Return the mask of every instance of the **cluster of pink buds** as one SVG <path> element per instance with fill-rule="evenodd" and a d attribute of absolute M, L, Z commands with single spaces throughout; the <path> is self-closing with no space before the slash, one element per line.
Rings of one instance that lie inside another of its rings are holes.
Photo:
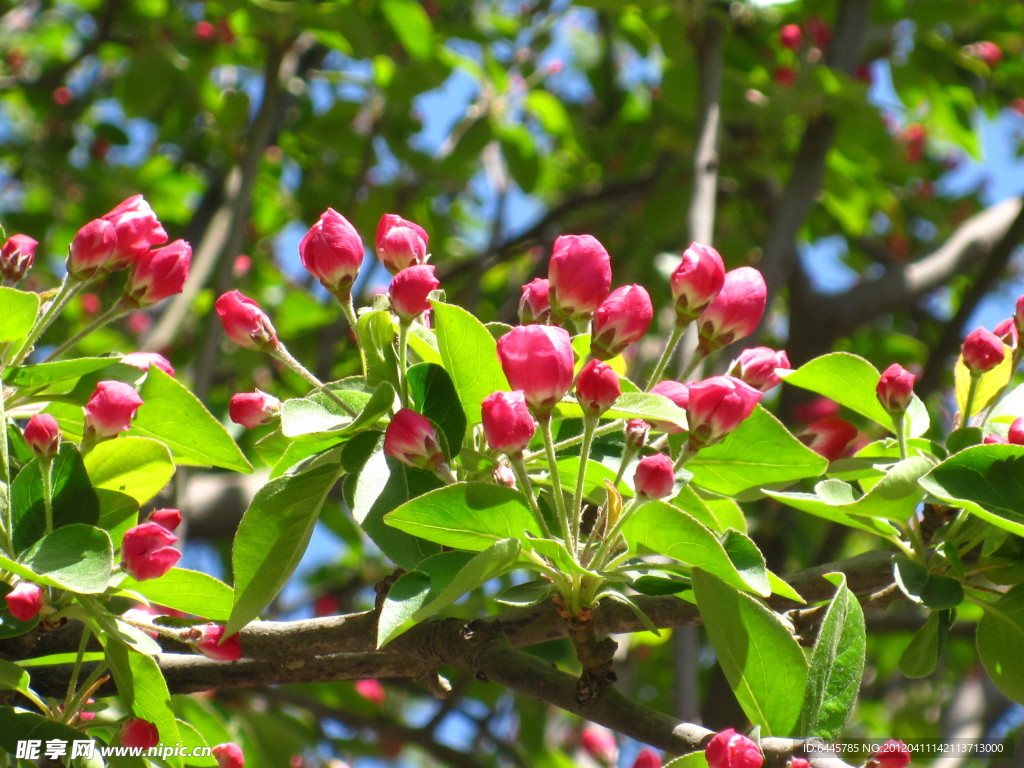
<path fill-rule="evenodd" d="M 162 509 L 153 512 L 147 521 L 126 531 L 122 540 L 122 563 L 124 568 L 134 579 L 141 581 L 161 577 L 169 571 L 181 557 L 181 552 L 173 546 L 179 540 L 172 531 L 181 523 L 181 511 L 174 509 Z"/>

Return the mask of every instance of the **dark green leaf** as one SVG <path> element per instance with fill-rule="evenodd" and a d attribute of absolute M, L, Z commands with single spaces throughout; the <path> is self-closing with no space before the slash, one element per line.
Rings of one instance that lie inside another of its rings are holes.
<path fill-rule="evenodd" d="M 85 594 L 97 594 L 105 591 L 112 575 L 114 560 L 112 542 L 107 532 L 89 525 L 75 523 L 61 527 L 41 539 L 24 553 L 21 560 L 33 571 L 46 577 L 49 581 L 73 592 Z"/>
<path fill-rule="evenodd" d="M 75 740 L 87 740 L 88 738 L 83 732 L 33 713 L 16 710 L 12 707 L 0 707 L 0 747 L 12 755 L 16 754 L 18 741 L 35 740 L 43 742 L 55 739 L 63 740 L 70 743 Z"/>
<path fill-rule="evenodd" d="M 771 594 L 771 587 L 764 557 L 754 542 L 744 534 L 738 531 L 730 529 L 726 531 L 722 539 L 722 545 L 736 569 L 741 575 L 745 583 L 751 586 L 757 594 L 766 595 Z"/>
<path fill-rule="evenodd" d="M 362 357 L 365 380 L 369 386 L 376 386 L 382 383 L 389 383 L 397 392 L 399 385 L 397 374 L 398 359 L 395 350 L 396 331 L 393 318 L 387 310 L 372 310 L 362 314 L 357 323 L 357 333 Z"/>
<path fill-rule="evenodd" d="M 99 516 L 99 503 L 81 456 L 75 446 L 69 443 L 62 443 L 58 456 L 53 460 L 51 471 L 53 494 L 53 518 L 55 528 L 73 523 L 96 524 Z M 20 552 L 39 539 L 45 531 L 45 517 L 42 485 L 41 466 L 38 460 L 33 460 L 20 471 L 12 484 L 11 490 L 13 507 L 15 549 Z"/>
<path fill-rule="evenodd" d="M 411 367 L 408 371 L 408 378 L 410 393 L 418 411 L 436 424 L 444 435 L 451 453 L 448 457 L 450 462 L 460 451 L 467 428 L 465 413 L 459 405 L 458 395 L 451 378 L 446 370 L 438 364 L 422 363 Z"/>
<path fill-rule="evenodd" d="M 1003 693 L 1018 703 L 1024 703 L 1024 653 L 1020 653 L 1024 645 L 1024 585 L 1017 585 L 993 603 L 986 604 L 984 613 L 978 624 L 976 639 L 979 655 L 992 680 Z"/>

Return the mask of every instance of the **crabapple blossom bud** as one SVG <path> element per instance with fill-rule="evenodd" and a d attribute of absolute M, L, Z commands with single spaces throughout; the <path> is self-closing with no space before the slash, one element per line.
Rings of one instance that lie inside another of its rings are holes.
<path fill-rule="evenodd" d="M 518 316 L 521 324 L 547 324 L 551 317 L 551 310 L 549 296 L 549 281 L 544 278 L 537 278 L 522 287 L 522 296 L 519 303 Z"/>
<path fill-rule="evenodd" d="M 531 409 L 547 413 L 572 387 L 574 364 L 574 357 L 569 333 L 560 327 L 541 325 L 525 325 L 516 327 L 501 337 L 497 344 L 497 351 L 503 371 L 513 389 L 522 391 Z"/>
<path fill-rule="evenodd" d="M 144 252 L 135 263 L 126 287 L 126 297 L 132 306 L 141 308 L 153 305 L 170 296 L 181 293 L 190 268 L 192 253 L 191 247 L 186 241 L 179 239 L 164 247 Z"/>
<path fill-rule="evenodd" d="M 100 381 L 84 408 L 85 436 L 100 440 L 116 437 L 119 433 L 128 429 L 132 419 L 143 402 L 141 398 L 131 385 L 115 380 Z"/>
<path fill-rule="evenodd" d="M 625 430 L 625 440 L 627 445 L 635 449 L 642 448 L 645 444 L 651 425 L 642 419 L 631 419 L 626 423 Z"/>
<path fill-rule="evenodd" d="M 879 750 L 871 759 L 869 763 L 875 763 L 881 768 L 905 768 L 911 763 L 911 755 L 907 746 L 902 740 L 890 739 L 883 744 Z"/>
<path fill-rule="evenodd" d="M 511 488 L 516 488 L 516 478 L 514 473 L 510 466 L 503 461 L 500 461 L 491 474 L 495 484 Z"/>
<path fill-rule="evenodd" d="M 684 251 L 681 262 L 670 276 L 670 287 L 674 297 L 678 321 L 682 323 L 688 323 L 701 314 L 714 300 L 722 289 L 726 275 L 723 261 L 719 253 L 710 246 L 695 242 Z"/>
<path fill-rule="evenodd" d="M 607 360 L 619 354 L 636 342 L 645 334 L 653 318 L 653 308 L 648 292 L 641 285 L 627 285 L 614 290 L 596 311 L 592 324 L 591 353 L 600 360 Z"/>
<path fill-rule="evenodd" d="M 113 252 L 103 265 L 103 270 L 109 272 L 125 268 L 137 260 L 148 250 L 167 241 L 167 234 L 147 201 L 139 194 L 128 198 L 102 217 L 113 225 L 116 237 L 116 244 Z"/>
<path fill-rule="evenodd" d="M 828 47 L 831 37 L 831 31 L 827 23 L 818 16 L 812 16 L 805 21 L 805 28 L 807 32 L 812 39 L 815 47 L 823 51 Z"/>
<path fill-rule="evenodd" d="M 147 521 L 160 525 L 169 531 L 174 531 L 180 524 L 182 520 L 182 514 L 180 510 L 173 508 L 164 508 L 151 512 Z"/>
<path fill-rule="evenodd" d="M 1005 347 L 1002 341 L 996 335 L 984 328 L 979 328 L 967 335 L 962 347 L 962 352 L 964 364 L 972 374 L 981 374 L 993 369 L 1001 363 L 1005 356 Z"/>
<path fill-rule="evenodd" d="M 634 486 L 638 495 L 648 498 L 659 499 L 670 495 L 674 489 L 675 473 L 672 459 L 665 454 L 660 453 L 642 458 L 637 466 L 634 476 Z"/>
<path fill-rule="evenodd" d="M 155 367 L 170 376 L 174 376 L 175 371 L 172 365 L 162 354 L 154 352 L 136 352 L 121 356 L 120 363 L 135 367 L 143 371 L 148 371 L 149 367 Z"/>
<path fill-rule="evenodd" d="M 807 424 L 826 417 L 837 416 L 840 411 L 840 406 L 835 401 L 825 397 L 818 397 L 807 401 L 799 403 L 793 408 L 794 419 L 801 424 Z"/>
<path fill-rule="evenodd" d="M 234 661 L 240 659 L 242 655 L 241 643 L 238 634 L 232 635 L 223 640 L 225 627 L 214 623 L 210 623 L 193 627 L 186 631 L 186 635 L 194 641 L 195 648 L 211 659 L 222 661 Z"/>
<path fill-rule="evenodd" d="M 687 417 L 690 430 L 690 443 L 697 448 L 718 442 L 735 429 L 751 414 L 761 398 L 761 393 L 741 380 L 728 376 L 714 376 L 689 386 L 689 399 L 687 407 Z"/>
<path fill-rule="evenodd" d="M 663 380 L 650 389 L 650 394 L 658 394 L 666 397 L 676 406 L 685 410 L 689 403 L 689 389 L 686 385 L 674 380 Z M 668 434 L 678 434 L 684 432 L 683 428 L 669 422 L 657 421 L 652 421 L 650 426 Z"/>
<path fill-rule="evenodd" d="M 594 759 L 605 766 L 614 766 L 618 758 L 618 749 L 613 733 L 607 729 L 593 724 L 589 724 L 583 728 L 581 739 L 582 748 Z"/>
<path fill-rule="evenodd" d="M 758 746 L 754 741 L 732 729 L 726 729 L 716 734 L 708 744 L 705 750 L 705 756 L 710 768 L 761 768 L 764 758 Z"/>
<path fill-rule="evenodd" d="M 173 547 L 179 538 L 158 522 L 148 522 L 134 527 L 125 532 L 122 542 L 122 563 L 125 570 L 137 581 L 142 581 L 161 577 L 173 567 L 181 556 L 181 552 Z"/>
<path fill-rule="evenodd" d="M 838 416 L 827 416 L 814 421 L 807 425 L 797 436 L 806 446 L 830 461 L 834 461 L 842 456 L 851 442 L 857 437 L 858 431 L 856 427 Z"/>
<path fill-rule="evenodd" d="M 1007 438 L 995 433 L 991 433 L 983 437 L 983 445 L 1004 444 L 1009 444 L 1010 442 Z"/>
<path fill-rule="evenodd" d="M 784 87 L 792 87 L 796 81 L 796 72 L 792 66 L 781 65 L 775 68 L 772 74 L 772 78 L 775 83 Z"/>
<path fill-rule="evenodd" d="M 60 435 L 59 425 L 51 414 L 41 413 L 32 416 L 27 423 L 23 433 L 26 442 L 32 451 L 38 456 L 51 459 L 57 455 L 59 449 Z"/>
<path fill-rule="evenodd" d="M 1018 333 L 1018 337 L 1024 336 L 1024 295 L 1021 295 L 1016 302 L 1013 320 Z"/>
<path fill-rule="evenodd" d="M 888 413 L 898 415 L 906 411 L 913 395 L 913 386 L 916 377 L 897 363 L 893 363 L 883 372 L 876 388 L 876 393 L 879 401 Z"/>
<path fill-rule="evenodd" d="M 5 597 L 8 610 L 12 616 L 20 621 L 30 621 L 38 615 L 44 605 L 44 593 L 41 587 L 31 582 L 21 580 Z"/>
<path fill-rule="evenodd" d="M 1009 444 L 1024 445 L 1024 417 L 1018 417 L 1011 425 L 1008 431 L 1007 437 Z"/>
<path fill-rule="evenodd" d="M 244 755 L 241 748 L 236 744 L 232 742 L 229 742 L 216 745 L 212 748 L 211 752 L 217 762 L 217 768 L 244 768 Z"/>
<path fill-rule="evenodd" d="M 795 24 L 785 24 L 780 31 L 780 41 L 782 46 L 793 51 L 797 51 L 802 47 L 803 41 L 803 33 L 799 25 Z"/>
<path fill-rule="evenodd" d="M 767 290 L 764 278 L 758 270 L 750 267 L 741 267 L 727 273 L 721 290 L 715 299 L 701 315 L 699 321 L 700 347 L 706 353 L 722 347 L 751 334 L 759 323 L 765 310 Z"/>
<path fill-rule="evenodd" d="M 23 234 L 15 234 L 8 238 L 0 250 L 0 274 L 6 282 L 13 284 L 21 280 L 34 262 L 35 251 L 38 243 L 35 239 Z"/>
<path fill-rule="evenodd" d="M 610 257 L 602 244 L 591 235 L 562 235 L 555 240 L 549 266 L 550 301 L 555 317 L 578 318 L 589 318 L 609 295 L 611 280 Z"/>
<path fill-rule="evenodd" d="M 125 722 L 120 729 L 119 738 L 122 746 L 147 749 L 156 746 L 160 743 L 160 736 L 157 726 L 150 721 L 140 718 L 133 718 Z"/>
<path fill-rule="evenodd" d="M 415 265 L 424 264 L 428 258 L 428 246 L 429 236 L 422 227 L 395 214 L 385 214 L 379 222 L 375 238 L 375 247 L 378 258 L 388 271 L 394 274 Z"/>
<path fill-rule="evenodd" d="M 779 384 L 781 380 L 777 373 L 778 369 L 788 370 L 791 368 L 786 351 L 776 351 L 766 347 L 754 347 L 742 351 L 734 364 L 734 374 L 740 379 L 761 392 L 766 392 Z"/>
<path fill-rule="evenodd" d="M 365 249 L 357 230 L 347 219 L 332 208 L 328 208 L 300 241 L 299 248 L 301 264 L 329 291 L 344 300 L 350 295 L 352 285 L 363 261 Z"/>
<path fill-rule="evenodd" d="M 440 283 L 434 275 L 435 265 L 416 265 L 403 270 L 393 277 L 389 291 L 393 312 L 404 321 L 408 322 L 430 309 L 428 298 L 429 293 L 439 287 Z"/>
<path fill-rule="evenodd" d="M 404 408 L 396 412 L 386 429 L 383 449 L 385 454 L 407 465 L 434 471 L 446 464 L 438 434 L 429 420 L 420 414 L 408 408 Z"/>
<path fill-rule="evenodd" d="M 379 680 L 375 679 L 364 679 L 355 681 L 354 686 L 356 693 L 366 700 L 379 706 L 385 703 L 386 699 L 386 692 Z"/>
<path fill-rule="evenodd" d="M 649 747 L 644 747 L 637 755 L 632 768 L 661 768 L 662 764 L 661 758 L 656 751 Z"/>
<path fill-rule="evenodd" d="M 997 324 L 993 329 L 993 333 L 1012 349 L 1016 349 L 1019 342 L 1019 333 L 1014 318 L 1007 318 Z"/>
<path fill-rule="evenodd" d="M 258 389 L 253 392 L 247 393 L 238 393 L 232 396 L 229 402 L 229 416 L 232 421 L 249 429 L 273 422 L 280 415 L 281 401 L 277 398 Z"/>
<path fill-rule="evenodd" d="M 1003 53 L 999 45 L 990 41 L 980 41 L 975 43 L 965 46 L 963 50 L 968 55 L 981 60 L 990 68 L 997 66 L 1003 60 Z"/>
<path fill-rule="evenodd" d="M 526 448 L 536 431 L 536 423 L 527 406 L 524 393 L 520 391 L 505 392 L 499 391 L 487 396 L 481 403 L 481 417 L 485 436 L 492 450 L 514 455 L 520 453 Z"/>
<path fill-rule="evenodd" d="M 581 370 L 576 381 L 576 397 L 585 412 L 598 416 L 607 411 L 621 394 L 621 390 L 618 374 L 608 365 L 598 360 L 591 360 Z"/>
<path fill-rule="evenodd" d="M 222 321 L 226 334 L 237 344 L 246 348 L 264 350 L 275 348 L 279 344 L 276 332 L 269 318 L 256 302 L 234 289 L 220 296 L 215 303 L 215 308 Z"/>

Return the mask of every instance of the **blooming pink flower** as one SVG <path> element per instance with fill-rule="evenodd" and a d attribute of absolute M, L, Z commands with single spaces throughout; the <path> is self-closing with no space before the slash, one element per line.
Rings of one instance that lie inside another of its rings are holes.
<path fill-rule="evenodd" d="M 85 406 L 85 436 L 100 440 L 116 437 L 119 433 L 128 429 L 132 418 L 143 403 L 142 399 L 132 386 L 120 381 L 108 380 L 99 382 L 91 397 Z"/>
<path fill-rule="evenodd" d="M 523 391 L 530 407 L 536 411 L 547 412 L 569 391 L 573 380 L 574 358 L 569 333 L 560 327 L 541 325 L 526 325 L 516 327 L 501 337 L 497 344 L 497 351 L 503 371 L 513 389 Z"/>
<path fill-rule="evenodd" d="M 137 581 L 147 580 L 161 577 L 175 565 L 181 556 L 181 552 L 172 547 L 179 539 L 161 524 L 154 522 L 147 522 L 134 527 L 125 532 L 122 542 L 122 563 L 125 570 Z"/>
<path fill-rule="evenodd" d="M 591 235 L 563 235 L 556 239 L 549 265 L 548 277 L 551 290 L 551 304 L 556 317 L 579 317 L 588 318 L 594 313 L 609 294 L 611 282 L 610 257 L 601 243 Z"/>
<path fill-rule="evenodd" d="M 650 393 L 665 396 L 676 406 L 685 410 L 689 403 L 689 389 L 686 385 L 674 380 L 663 380 L 650 389 Z M 650 426 L 668 434 L 678 434 L 684 432 L 684 429 L 670 422 L 652 421 Z"/>
<path fill-rule="evenodd" d="M 121 363 L 135 367 L 143 371 L 147 371 L 151 366 L 155 367 L 170 376 L 174 376 L 175 370 L 169 361 L 162 354 L 154 352 L 134 352 L 122 356 L 120 360 Z"/>
<path fill-rule="evenodd" d="M 687 407 L 687 417 L 690 430 L 690 444 L 698 447 L 716 443 L 733 431 L 751 414 L 761 398 L 761 393 L 738 379 L 728 376 L 715 376 L 689 386 L 689 401 Z"/>
<path fill-rule="evenodd" d="M 378 258 L 388 271 L 395 274 L 412 266 L 426 263 L 429 257 L 427 250 L 430 237 L 422 227 L 395 214 L 385 214 L 379 222 L 375 238 L 375 245 Z"/>
<path fill-rule="evenodd" d="M 144 252 L 136 261 L 126 287 L 126 298 L 136 307 L 148 307 L 170 296 L 181 293 L 189 272 L 192 254 L 192 248 L 186 241 L 179 239 L 164 247 Z"/>
<path fill-rule="evenodd" d="M 378 679 L 363 679 L 355 681 L 354 686 L 355 690 L 361 697 L 374 704 L 379 706 L 384 704 L 386 700 L 386 692 Z"/>
<path fill-rule="evenodd" d="M 437 471 L 441 466 L 446 464 L 438 434 L 429 420 L 417 412 L 407 408 L 403 408 L 396 412 L 386 429 L 383 449 L 385 454 L 407 465 Z"/>
<path fill-rule="evenodd" d="M 102 218 L 113 225 L 116 236 L 116 243 L 113 253 L 103 264 L 104 271 L 110 272 L 125 268 L 136 261 L 140 256 L 151 248 L 167 241 L 167 234 L 149 204 L 141 195 L 134 195 L 119 204 Z"/>
<path fill-rule="evenodd" d="M 180 510 L 173 508 L 164 508 L 151 512 L 147 521 L 160 525 L 169 531 L 174 531 L 180 524 L 182 520 L 182 514 Z"/>
<path fill-rule="evenodd" d="M 893 363 L 883 372 L 876 388 L 876 393 L 880 403 L 887 412 L 893 414 L 901 414 L 906 411 L 912 398 L 915 376 L 897 363 Z"/>
<path fill-rule="evenodd" d="M 0 274 L 6 282 L 13 284 L 21 280 L 34 263 L 34 257 L 38 241 L 24 234 L 16 234 L 9 237 L 0 250 Z"/>
<path fill-rule="evenodd" d="M 30 621 L 38 615 L 44 605 L 44 593 L 41 587 L 31 582 L 22 580 L 18 582 L 14 587 L 5 597 L 8 610 L 12 616 L 20 621 Z"/>
<path fill-rule="evenodd" d="M 835 461 L 843 455 L 850 444 L 859 435 L 856 427 L 838 416 L 827 416 L 812 422 L 805 427 L 797 436 L 809 448 L 830 461 Z"/>
<path fill-rule="evenodd" d="M 60 438 L 60 429 L 55 419 L 51 414 L 40 413 L 32 416 L 27 423 L 23 433 L 26 442 L 30 448 L 36 455 L 46 458 L 54 458 L 58 453 Z"/>
<path fill-rule="evenodd" d="M 527 406 L 524 393 L 520 391 L 505 392 L 499 391 L 487 396 L 481 403 L 481 417 L 485 436 L 492 450 L 514 455 L 522 452 L 527 446 L 535 433 L 537 425 Z"/>
<path fill-rule="evenodd" d="M 276 332 L 269 318 L 256 302 L 234 289 L 220 296 L 215 303 L 215 308 L 222 321 L 226 333 L 234 342 L 245 348 L 264 350 L 275 347 L 279 344 Z"/>
<path fill-rule="evenodd" d="M 977 374 L 984 373 L 993 369 L 1001 363 L 1005 356 L 1005 347 L 1002 341 L 996 335 L 984 328 L 980 327 L 968 335 L 963 343 L 962 352 L 964 363 L 971 372 Z"/>
<path fill-rule="evenodd" d="M 357 230 L 347 219 L 332 208 L 328 208 L 302 239 L 299 246 L 301 264 L 332 293 L 344 299 L 348 297 L 363 260 L 365 249 Z"/>
<path fill-rule="evenodd" d="M 211 751 L 217 762 L 217 768 L 244 768 L 244 755 L 240 747 L 231 741 L 214 746 Z"/>
<path fill-rule="evenodd" d="M 684 251 L 681 262 L 671 275 L 670 284 L 679 320 L 687 324 L 702 313 L 713 301 L 722 289 L 725 278 L 725 267 L 720 254 L 710 246 L 695 242 Z"/>
<path fill-rule="evenodd" d="M 590 361 L 581 369 L 576 381 L 576 398 L 585 412 L 594 416 L 599 416 L 609 409 L 615 401 L 622 394 L 618 375 L 609 365 L 595 359 Z"/>
<path fill-rule="evenodd" d="M 902 740 L 890 739 L 885 742 L 877 753 L 873 756 L 872 760 L 878 764 L 880 768 L 905 768 L 911 763 L 911 755 L 907 746 Z"/>
<path fill-rule="evenodd" d="M 653 317 L 653 309 L 648 292 L 641 285 L 627 285 L 614 290 L 597 310 L 594 316 L 591 333 L 591 354 L 602 360 L 607 360 L 621 353 L 641 338 L 649 327 Z"/>
<path fill-rule="evenodd" d="M 281 403 L 278 398 L 257 389 L 250 393 L 238 393 L 232 396 L 229 403 L 229 416 L 232 421 L 249 429 L 273 422 L 280 415 Z"/>
<path fill-rule="evenodd" d="M 521 324 L 547 324 L 551 318 L 550 293 L 549 281 L 544 278 L 537 278 L 522 287 L 522 296 L 519 303 L 518 315 Z"/>
<path fill-rule="evenodd" d="M 592 724 L 588 724 L 584 727 L 581 738 L 582 747 L 593 759 L 606 766 L 614 766 L 618 758 L 618 750 L 614 734 L 606 728 Z"/>
<path fill-rule="evenodd" d="M 232 635 L 221 641 L 224 636 L 224 626 L 212 623 L 194 626 L 186 631 L 186 635 L 192 639 L 197 650 L 212 659 L 222 661 L 234 661 L 240 659 L 242 655 L 241 643 L 238 634 Z"/>
<path fill-rule="evenodd" d="M 389 291 L 393 310 L 402 320 L 409 321 L 427 311 L 431 308 L 428 298 L 429 293 L 439 287 L 440 283 L 434 274 L 435 265 L 425 265 L 412 266 L 397 273 L 392 279 Z"/>
<path fill-rule="evenodd" d="M 778 369 L 788 370 L 791 368 L 786 351 L 776 351 L 766 347 L 753 347 L 742 351 L 737 359 L 734 370 L 737 377 L 761 392 L 766 392 L 779 384 L 781 380 L 777 372 Z"/>
<path fill-rule="evenodd" d="M 780 31 L 780 41 L 783 47 L 787 48 L 793 51 L 797 51 L 802 47 L 803 41 L 803 34 L 799 25 L 795 24 L 787 24 L 782 27 Z"/>
<path fill-rule="evenodd" d="M 764 758 L 758 746 L 754 741 L 732 729 L 726 729 L 716 734 L 708 744 L 705 750 L 705 756 L 710 768 L 761 768 Z"/>
<path fill-rule="evenodd" d="M 160 742 L 160 736 L 157 726 L 150 721 L 140 718 L 134 718 L 126 721 L 120 729 L 119 734 L 120 741 L 123 746 L 146 749 L 157 746 Z"/>
<path fill-rule="evenodd" d="M 662 764 L 661 758 L 657 752 L 649 747 L 644 747 L 639 751 L 632 768 L 661 768 Z"/>
<path fill-rule="evenodd" d="M 749 335 L 755 330 L 763 315 L 766 303 L 767 290 L 763 277 L 759 271 L 750 267 L 741 267 L 726 273 L 721 292 L 699 318 L 700 345 L 703 351 L 707 352 L 720 348 Z"/>
<path fill-rule="evenodd" d="M 634 474 L 634 486 L 638 495 L 648 498 L 659 499 L 670 495 L 674 489 L 675 479 L 675 473 L 672 458 L 662 453 L 644 457 L 638 464 Z"/>

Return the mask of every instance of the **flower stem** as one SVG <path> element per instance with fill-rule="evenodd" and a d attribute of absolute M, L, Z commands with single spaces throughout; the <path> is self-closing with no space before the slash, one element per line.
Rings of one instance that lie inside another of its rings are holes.
<path fill-rule="evenodd" d="M 649 390 L 653 385 L 657 383 L 668 364 L 685 331 L 688 324 L 676 323 L 671 333 L 661 357 L 644 387 L 644 391 Z"/>
<path fill-rule="evenodd" d="M 635 510 L 642 504 L 641 496 L 636 496 L 623 510 L 619 518 L 614 524 L 612 528 L 602 540 L 594 557 L 591 561 L 591 568 L 599 571 L 606 565 L 605 560 L 614 549 L 614 545 L 625 523 Z"/>
<path fill-rule="evenodd" d="M 357 326 L 358 319 L 351 293 L 351 290 L 344 301 L 340 301 L 341 306 L 352 331 L 354 332 Z"/>
<path fill-rule="evenodd" d="M 105 325 L 128 313 L 128 309 L 119 302 L 97 317 L 83 329 L 62 343 L 45 358 L 44 363 L 55 359 L 73 347 L 84 338 Z"/>
<path fill-rule="evenodd" d="M 907 442 L 905 431 L 905 412 L 893 413 L 894 430 L 898 443 L 901 459 L 906 459 L 908 455 Z"/>
<path fill-rule="evenodd" d="M 621 428 L 622 420 L 618 419 L 598 428 L 594 432 L 594 437 L 610 434 Z M 581 434 L 555 444 L 556 451 L 562 450 L 576 445 L 582 443 L 583 438 Z M 536 451 L 536 452 L 525 454 L 524 458 L 526 462 L 532 461 L 544 455 L 547 451 Z"/>
<path fill-rule="evenodd" d="M 318 379 L 287 351 L 283 344 L 279 344 L 272 350 L 272 354 L 312 385 L 320 390 L 337 404 L 349 415 L 355 417 L 356 413 L 353 409 Z"/>
<path fill-rule="evenodd" d="M 53 532 L 52 482 L 52 458 L 48 456 L 40 458 L 40 466 L 45 518 L 45 533 L 49 534 Z"/>
<path fill-rule="evenodd" d="M 80 674 L 83 658 L 89 641 L 92 635 L 87 626 L 83 625 L 75 662 L 72 671 L 64 703 L 64 709 L 65 717 L 69 717 L 72 703 Z"/>
<path fill-rule="evenodd" d="M 410 328 L 410 322 L 405 320 L 400 320 L 398 343 L 400 396 L 402 407 L 409 408 L 409 389 L 407 372 L 408 348 L 408 336 Z"/>
<path fill-rule="evenodd" d="M 552 495 L 563 538 L 566 545 L 575 556 L 575 548 L 572 537 L 557 465 L 557 457 L 551 427 L 551 417 L 548 413 L 540 416 L 539 421 L 542 427 L 542 431 L 552 484 Z"/>
<path fill-rule="evenodd" d="M 9 448 L 4 386 L 2 377 L 4 372 L 0 369 L 0 517 L 2 521 L 6 550 L 11 557 L 15 556 L 13 540 L 13 520 L 10 493 L 10 485 Z"/>
<path fill-rule="evenodd" d="M 580 464 L 577 476 L 571 511 L 571 529 L 572 541 L 574 551 L 578 543 L 582 511 L 583 493 L 588 462 L 595 430 L 598 422 L 597 417 L 588 414 L 584 416 L 583 425 L 583 439 L 580 457 Z"/>
<path fill-rule="evenodd" d="M 545 538 L 553 538 L 534 494 L 527 470 L 521 453 L 508 456 L 510 464 L 521 490 L 524 494 Z"/>
<path fill-rule="evenodd" d="M 59 288 L 57 293 L 29 333 L 25 340 L 12 357 L 11 363 L 17 365 L 30 353 L 35 343 L 51 324 L 59 313 L 74 296 L 83 289 L 88 282 L 79 280 L 67 275 Z"/>
<path fill-rule="evenodd" d="M 963 427 L 968 427 L 979 382 L 982 374 L 971 372 L 971 378 L 966 401 L 963 413 L 963 419 L 961 425 Z"/>

